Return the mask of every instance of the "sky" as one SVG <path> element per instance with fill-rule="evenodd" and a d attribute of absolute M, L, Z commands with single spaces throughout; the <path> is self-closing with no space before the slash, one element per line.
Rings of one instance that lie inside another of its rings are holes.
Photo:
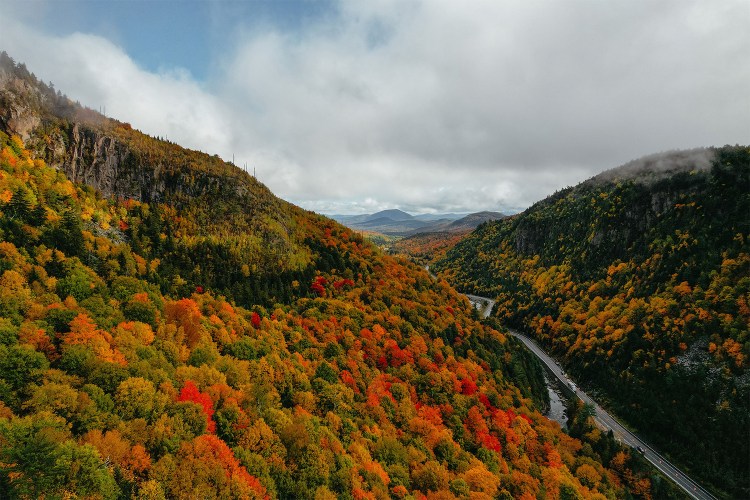
<path fill-rule="evenodd" d="M 151 134 L 244 165 L 279 196 L 308 209 L 327 214 L 354 214 L 396 208 L 412 213 L 462 213 L 487 210 L 515 213 L 558 190 L 645 155 L 677 149 L 750 143 L 750 1 L 610 0 L 441 1 L 179 0 L 0 0 L 0 48 L 71 98 Z"/>

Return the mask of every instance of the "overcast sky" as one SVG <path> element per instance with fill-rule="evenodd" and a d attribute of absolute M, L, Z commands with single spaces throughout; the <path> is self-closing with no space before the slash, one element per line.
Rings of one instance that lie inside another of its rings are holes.
<path fill-rule="evenodd" d="M 359 213 L 397 207 L 412 213 L 493 210 L 514 213 L 557 190 L 643 155 L 666 150 L 750 142 L 750 1 L 637 1 L 335 1 L 125 0 L 1 0 L 0 48 L 70 97 L 144 131 L 249 166 L 278 196 L 322 213 Z"/>

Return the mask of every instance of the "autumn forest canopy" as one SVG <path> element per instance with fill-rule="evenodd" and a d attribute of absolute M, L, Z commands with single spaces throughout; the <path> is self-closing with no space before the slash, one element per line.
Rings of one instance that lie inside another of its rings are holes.
<path fill-rule="evenodd" d="M 567 430 L 543 416 L 548 397 L 541 368 L 532 355 L 502 330 L 505 323 L 532 332 L 639 427 L 647 411 L 657 413 L 654 440 L 666 446 L 694 437 L 695 445 L 684 452 L 706 460 L 702 473 L 732 494 L 748 490 L 741 470 L 743 429 L 747 429 L 750 261 L 747 250 L 748 148 L 720 148 L 712 169 L 658 180 L 644 186 L 631 181 L 559 193 L 523 215 L 482 225 L 472 234 L 403 247 L 420 261 L 388 255 L 352 230 L 279 199 L 253 177 L 230 163 L 141 132 L 75 103 L 4 54 L 0 54 L 0 498 L 62 498 L 288 498 L 343 499 L 420 498 L 680 498 L 678 491 L 639 456 L 594 425 L 588 406 L 571 403 Z M 494 318 L 484 322 L 457 289 L 499 298 Z M 421 268 L 432 254 L 440 258 L 438 280 Z M 641 226 L 623 235 L 620 229 L 634 220 Z M 667 386 L 677 397 L 663 398 Z"/>
<path fill-rule="evenodd" d="M 494 313 L 501 322 L 534 335 L 589 388 L 597 391 L 617 413 L 694 475 L 733 498 L 746 498 L 750 493 L 750 434 L 750 240 L 750 149 L 738 145 L 651 158 L 663 168 L 615 169 L 578 186 L 554 194 L 511 219 L 486 224 L 454 246 L 432 268 L 460 290 L 498 298 Z M 662 167 L 671 160 L 680 163 L 670 170 Z"/>

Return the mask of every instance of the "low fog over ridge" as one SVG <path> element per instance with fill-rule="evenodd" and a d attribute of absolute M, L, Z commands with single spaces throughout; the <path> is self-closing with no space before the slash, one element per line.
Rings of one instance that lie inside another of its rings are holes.
<path fill-rule="evenodd" d="M 636 179 L 643 181 L 654 181 L 680 171 L 706 170 L 710 168 L 715 156 L 715 149 L 702 147 L 685 150 L 675 150 L 656 153 L 631 161 L 622 165 L 605 171 L 586 181 L 587 185 L 606 182 L 612 182 Z"/>

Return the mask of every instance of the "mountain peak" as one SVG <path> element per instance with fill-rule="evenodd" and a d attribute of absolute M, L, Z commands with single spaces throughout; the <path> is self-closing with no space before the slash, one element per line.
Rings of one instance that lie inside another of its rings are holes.
<path fill-rule="evenodd" d="M 415 217 L 403 211 L 398 209 L 388 209 L 373 214 L 368 217 L 366 221 L 370 221 L 378 219 L 389 219 L 395 221 L 401 221 L 410 220 Z"/>

